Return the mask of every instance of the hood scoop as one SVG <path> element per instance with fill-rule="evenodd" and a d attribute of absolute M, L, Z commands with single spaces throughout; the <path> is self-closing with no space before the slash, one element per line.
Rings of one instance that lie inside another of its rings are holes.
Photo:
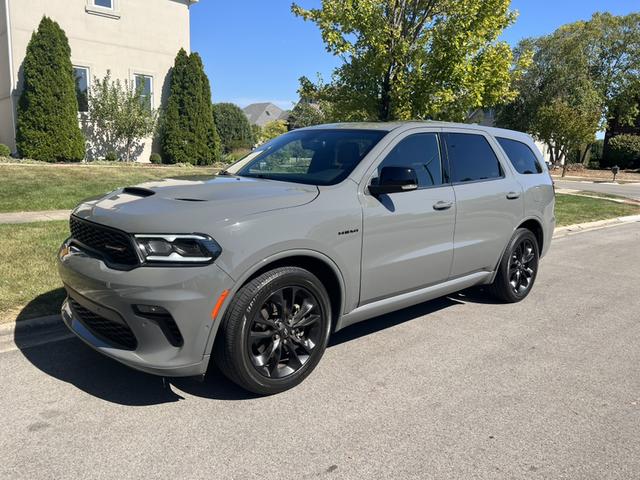
<path fill-rule="evenodd" d="M 154 195 L 155 193 L 154 191 L 146 188 L 138 187 L 127 187 L 123 189 L 123 193 L 124 193 L 135 196 L 142 197 L 148 197 Z"/>
<path fill-rule="evenodd" d="M 174 200 L 178 201 L 193 202 L 203 202 L 208 201 L 204 199 L 190 198 L 175 198 Z"/>

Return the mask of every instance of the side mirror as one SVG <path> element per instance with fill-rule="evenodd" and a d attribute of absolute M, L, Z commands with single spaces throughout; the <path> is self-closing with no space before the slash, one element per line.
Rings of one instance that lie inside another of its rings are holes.
<path fill-rule="evenodd" d="M 409 167 L 399 167 L 390 166 L 382 168 L 377 184 L 372 184 L 368 186 L 369 192 L 374 196 L 385 194 L 403 192 L 415 190 L 418 188 L 418 180 L 414 169 Z"/>

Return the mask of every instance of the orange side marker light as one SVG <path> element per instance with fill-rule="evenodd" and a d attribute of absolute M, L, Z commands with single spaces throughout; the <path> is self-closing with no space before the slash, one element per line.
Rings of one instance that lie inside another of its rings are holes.
<path fill-rule="evenodd" d="M 225 300 L 229 293 L 229 290 L 224 290 L 219 297 L 213 310 L 212 311 L 212 320 L 215 320 L 220 309 Z"/>

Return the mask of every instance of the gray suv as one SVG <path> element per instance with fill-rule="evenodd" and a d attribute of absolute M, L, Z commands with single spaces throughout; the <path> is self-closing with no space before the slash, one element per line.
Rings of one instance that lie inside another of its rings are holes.
<path fill-rule="evenodd" d="M 428 122 L 323 125 L 292 131 L 261 146 L 217 176 L 201 180 L 168 180 L 120 189 L 77 206 L 70 219 L 71 236 L 59 250 L 59 271 L 68 295 L 62 309 L 63 320 L 76 335 L 98 351 L 138 370 L 165 376 L 204 375 L 211 360 L 233 381 L 253 392 L 270 395 L 300 383 L 317 365 L 333 332 L 373 317 L 480 284 L 505 302 L 519 302 L 529 294 L 536 278 L 539 260 L 549 248 L 555 222 L 553 184 L 540 153 L 529 136 L 517 132 L 470 125 Z"/>

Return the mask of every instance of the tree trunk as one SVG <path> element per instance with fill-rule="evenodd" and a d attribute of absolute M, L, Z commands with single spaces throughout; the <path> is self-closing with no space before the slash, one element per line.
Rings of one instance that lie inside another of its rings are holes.
<path fill-rule="evenodd" d="M 383 80 L 380 102 L 379 109 L 379 121 L 389 121 L 390 117 L 390 105 L 391 101 L 390 88 L 390 71 L 385 76 Z"/>
<path fill-rule="evenodd" d="M 569 162 L 569 158 L 568 155 L 559 148 L 557 154 L 558 152 L 558 156 L 562 155 L 560 154 L 564 155 L 564 159 L 561 177 L 564 178 L 566 174 L 567 167 Z"/>
<path fill-rule="evenodd" d="M 591 149 L 592 144 L 590 143 L 586 145 L 584 150 L 581 154 L 580 163 L 581 163 L 586 166 L 589 162 L 590 158 L 589 154 Z"/>

